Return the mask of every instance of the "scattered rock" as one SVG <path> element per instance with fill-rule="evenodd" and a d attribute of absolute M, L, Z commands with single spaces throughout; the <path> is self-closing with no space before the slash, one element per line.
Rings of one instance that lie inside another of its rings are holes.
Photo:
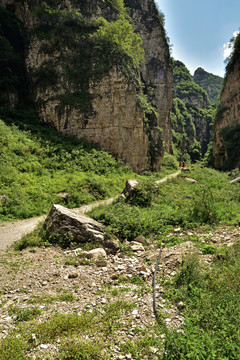
<path fill-rule="evenodd" d="M 78 273 L 74 272 L 72 272 L 68 274 L 68 278 L 70 279 L 77 278 L 78 277 Z"/>
<path fill-rule="evenodd" d="M 192 183 L 197 183 L 197 180 L 196 180 L 192 178 L 185 177 L 185 181 L 186 180 Z"/>
<path fill-rule="evenodd" d="M 141 252 L 145 251 L 145 249 L 141 243 L 134 241 L 133 240 L 130 244 L 130 247 L 132 251 L 137 252 Z"/>
<path fill-rule="evenodd" d="M 126 181 L 126 183 L 125 187 L 123 191 L 123 194 L 128 197 L 132 197 L 132 193 L 134 192 L 136 187 L 140 182 L 139 180 L 132 180 L 130 179 Z"/>
<path fill-rule="evenodd" d="M 140 235 L 134 240 L 138 243 L 140 243 L 144 245 L 148 245 L 148 241 L 146 239 L 143 235 Z"/>
<path fill-rule="evenodd" d="M 178 309 L 181 310 L 185 308 L 185 304 L 181 301 L 177 304 Z"/>
<path fill-rule="evenodd" d="M 95 264 L 96 264 L 97 267 L 106 267 L 108 263 L 107 260 L 96 260 Z"/>
<path fill-rule="evenodd" d="M 56 195 L 59 197 L 65 200 L 66 202 L 69 194 L 66 192 L 60 192 Z"/>
<path fill-rule="evenodd" d="M 102 248 L 95 248 L 97 249 L 90 250 L 90 251 L 85 253 L 86 257 L 89 259 L 98 259 L 99 257 L 103 257 L 105 258 L 107 256 L 106 251 Z"/>
<path fill-rule="evenodd" d="M 83 214 L 78 213 L 63 206 L 54 204 L 50 212 L 45 221 L 44 225 L 47 230 L 47 234 L 53 238 L 57 240 L 59 236 L 67 241 L 75 242 L 77 243 L 86 242 L 90 240 L 96 243 L 100 244 L 104 247 L 111 249 L 116 252 L 120 247 L 118 239 L 114 238 L 110 238 L 103 233 L 105 228 L 102 224 Z M 77 252 L 81 252 L 81 248 L 74 251 Z"/>

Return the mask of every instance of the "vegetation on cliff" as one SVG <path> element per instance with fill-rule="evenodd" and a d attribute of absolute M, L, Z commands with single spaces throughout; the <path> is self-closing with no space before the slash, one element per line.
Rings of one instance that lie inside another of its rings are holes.
<path fill-rule="evenodd" d="M 216 105 L 219 101 L 220 91 L 222 90 L 223 82 L 223 78 L 219 76 L 217 76 L 211 73 L 209 73 L 203 69 L 199 67 L 194 73 L 193 79 L 195 83 L 202 87 L 207 93 L 211 102 L 211 103 Z"/>
<path fill-rule="evenodd" d="M 239 167 L 240 163 L 240 134 L 239 113 L 240 105 L 238 104 L 239 96 L 239 91 L 238 82 L 240 61 L 239 63 L 240 45 L 240 34 L 238 34 L 236 38 L 231 39 L 229 43 L 233 43 L 233 50 L 230 56 L 227 60 L 226 71 L 222 92 L 223 98 L 221 97 L 215 116 L 214 121 L 215 138 L 213 143 L 215 160 L 214 158 L 214 164 L 217 168 L 227 170 L 232 169 L 235 167 Z M 232 85 L 233 91 L 231 88 Z"/>
<path fill-rule="evenodd" d="M 212 123 L 213 108 L 210 103 L 207 93 L 203 88 L 195 83 L 189 71 L 183 63 L 179 61 L 174 61 L 173 68 L 174 78 L 175 98 L 173 102 L 173 106 L 171 112 L 172 133 L 173 141 L 173 151 L 178 160 L 193 161 L 199 160 L 206 151 L 209 142 Z"/>
<path fill-rule="evenodd" d="M 42 43 L 41 51 L 46 54 L 51 55 L 51 60 L 43 62 L 33 75 L 33 79 L 36 85 L 44 89 L 49 86 L 55 88 L 60 86 L 64 90 L 64 94 L 55 95 L 61 99 L 64 105 L 80 108 L 86 111 L 91 104 L 91 96 L 89 91 L 90 81 L 98 81 L 109 73 L 110 69 L 115 66 L 121 69 L 125 75 L 137 85 L 139 81 L 139 70 L 144 57 L 144 53 L 141 46 L 142 41 L 139 35 L 135 33 L 134 28 L 126 11 L 123 1 L 109 1 L 109 5 L 113 8 L 112 12 L 113 18 L 108 20 L 102 17 L 94 18 L 86 12 L 81 13 L 77 11 L 60 9 L 52 6 L 45 2 L 35 9 L 36 19 L 36 25 L 32 32 L 32 37 L 41 41 Z"/>
<path fill-rule="evenodd" d="M 240 54 L 240 33 L 239 33 L 236 38 L 232 38 L 230 41 L 232 44 L 233 42 L 233 50 L 230 56 L 227 60 L 226 71 L 226 75 L 229 73 L 233 71 L 235 64 L 239 62 Z"/>

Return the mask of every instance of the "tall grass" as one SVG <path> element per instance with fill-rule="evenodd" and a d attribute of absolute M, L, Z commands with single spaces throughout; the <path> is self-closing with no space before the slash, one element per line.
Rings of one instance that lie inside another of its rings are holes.
<path fill-rule="evenodd" d="M 124 164 L 103 150 L 89 145 L 86 141 L 64 136 L 54 129 L 40 125 L 36 114 L 33 110 L 24 108 L 16 110 L 2 109 L 0 111 L 0 126 L 0 220 L 5 220 L 9 218 L 26 218 L 46 213 L 50 210 L 52 203 L 58 203 L 72 208 L 122 193 L 127 178 L 145 178 L 149 179 L 160 178 L 169 173 L 174 172 L 174 168 L 166 166 L 160 174 L 148 172 L 141 176 L 134 173 Z M 63 198 L 58 193 L 65 193 Z"/>
<path fill-rule="evenodd" d="M 240 306 L 240 289 L 239 285 L 240 267 L 240 244 L 239 242 L 231 248 L 225 251 L 219 256 L 215 255 L 215 260 L 212 267 L 204 267 L 199 261 L 197 256 L 189 256 L 184 260 L 180 272 L 171 283 L 171 288 L 167 292 L 172 294 L 172 300 L 176 302 L 183 301 L 185 304 L 184 317 L 185 315 L 185 323 L 182 327 L 181 331 L 166 331 L 165 355 L 160 359 L 224 359 L 235 360 L 240 359 L 239 347 L 240 337 L 240 320 L 239 316 Z"/>

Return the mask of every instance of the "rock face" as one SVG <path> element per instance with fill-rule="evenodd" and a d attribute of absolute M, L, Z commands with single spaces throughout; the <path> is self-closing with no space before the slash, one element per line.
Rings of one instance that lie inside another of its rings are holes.
<path fill-rule="evenodd" d="M 111 24 L 117 24 L 121 10 L 112 1 L 92 0 L 79 1 L 71 0 L 46 1 L 47 5 L 44 9 L 41 0 L 23 0 L 6 2 L 12 5 L 29 33 L 29 46 L 26 52 L 26 65 L 30 89 L 34 98 L 40 121 L 56 128 L 64 134 L 77 136 L 101 147 L 129 164 L 134 171 L 139 172 L 149 169 L 160 170 L 161 166 L 161 160 L 165 151 L 171 151 L 171 132 L 169 116 L 172 99 L 172 73 L 170 62 L 169 50 L 165 35 L 154 0 L 125 1 L 125 5 L 130 8 L 130 12 L 135 28 L 142 40 L 142 46 L 145 52 L 141 73 L 136 75 L 142 79 L 144 90 L 142 91 L 136 76 L 129 67 L 129 71 L 123 70 L 123 65 L 129 60 L 121 56 L 109 59 L 106 54 L 113 50 L 106 48 L 102 54 L 107 58 L 102 60 L 98 52 L 99 48 L 94 42 L 94 36 L 99 25 L 96 19 L 103 18 Z"/>
<path fill-rule="evenodd" d="M 153 0 L 126 0 L 125 2 L 127 7 L 131 9 L 130 13 L 136 27 L 136 30 L 140 35 L 143 41 L 143 46 L 145 53 L 145 62 L 143 66 L 142 76 L 147 87 L 151 101 L 156 108 L 159 114 L 158 122 L 156 125 L 162 128 L 163 133 L 162 133 L 167 153 L 171 151 L 171 127 L 169 114 L 172 104 L 172 98 L 173 76 L 170 64 L 169 49 L 166 39 L 164 29 L 159 20 L 159 15 Z M 153 133 L 152 138 L 157 137 Z"/>
<path fill-rule="evenodd" d="M 53 205 L 51 210 L 45 221 L 44 225 L 47 230 L 47 235 L 56 241 L 60 236 L 63 240 L 69 238 L 73 242 L 77 243 L 81 243 L 91 241 L 97 243 L 99 243 L 105 247 L 110 249 L 117 250 L 119 247 L 119 242 L 115 239 L 109 239 L 105 237 L 104 232 L 104 226 L 98 222 L 83 214 L 79 214 L 60 205 Z"/>
<path fill-rule="evenodd" d="M 239 58 L 226 76 L 225 82 L 220 100 L 220 106 L 219 106 L 215 121 L 215 139 L 213 145 L 214 166 L 218 169 L 240 167 L 240 62 Z"/>

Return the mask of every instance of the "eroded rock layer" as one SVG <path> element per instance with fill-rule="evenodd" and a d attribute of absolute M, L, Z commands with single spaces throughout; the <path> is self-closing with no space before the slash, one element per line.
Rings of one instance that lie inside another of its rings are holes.
<path fill-rule="evenodd" d="M 149 169 L 160 170 L 162 158 L 165 150 L 169 152 L 171 148 L 171 133 L 169 116 L 172 100 L 172 73 L 168 46 L 165 35 L 154 0 L 125 1 L 125 6 L 130 8 L 129 16 L 125 14 L 117 1 L 87 0 L 82 1 L 68 0 L 47 1 L 43 3 L 39 0 L 26 0 L 10 1 L 1 2 L 12 9 L 22 21 L 27 32 L 29 46 L 26 50 L 26 66 L 29 84 L 41 122 L 53 126 L 66 135 L 75 135 L 101 147 L 129 164 L 133 170 L 139 172 Z M 140 72 L 136 64 L 130 65 L 128 56 L 113 51 L 109 39 L 109 47 L 106 40 L 109 29 L 116 35 L 114 25 L 117 32 L 117 42 L 122 41 L 120 36 L 127 36 L 122 32 L 119 36 L 119 27 L 128 29 L 127 34 L 131 33 L 131 25 L 141 37 L 145 56 Z M 106 32 L 99 35 L 104 37 L 105 43 L 95 41 L 100 27 L 105 26 Z"/>

